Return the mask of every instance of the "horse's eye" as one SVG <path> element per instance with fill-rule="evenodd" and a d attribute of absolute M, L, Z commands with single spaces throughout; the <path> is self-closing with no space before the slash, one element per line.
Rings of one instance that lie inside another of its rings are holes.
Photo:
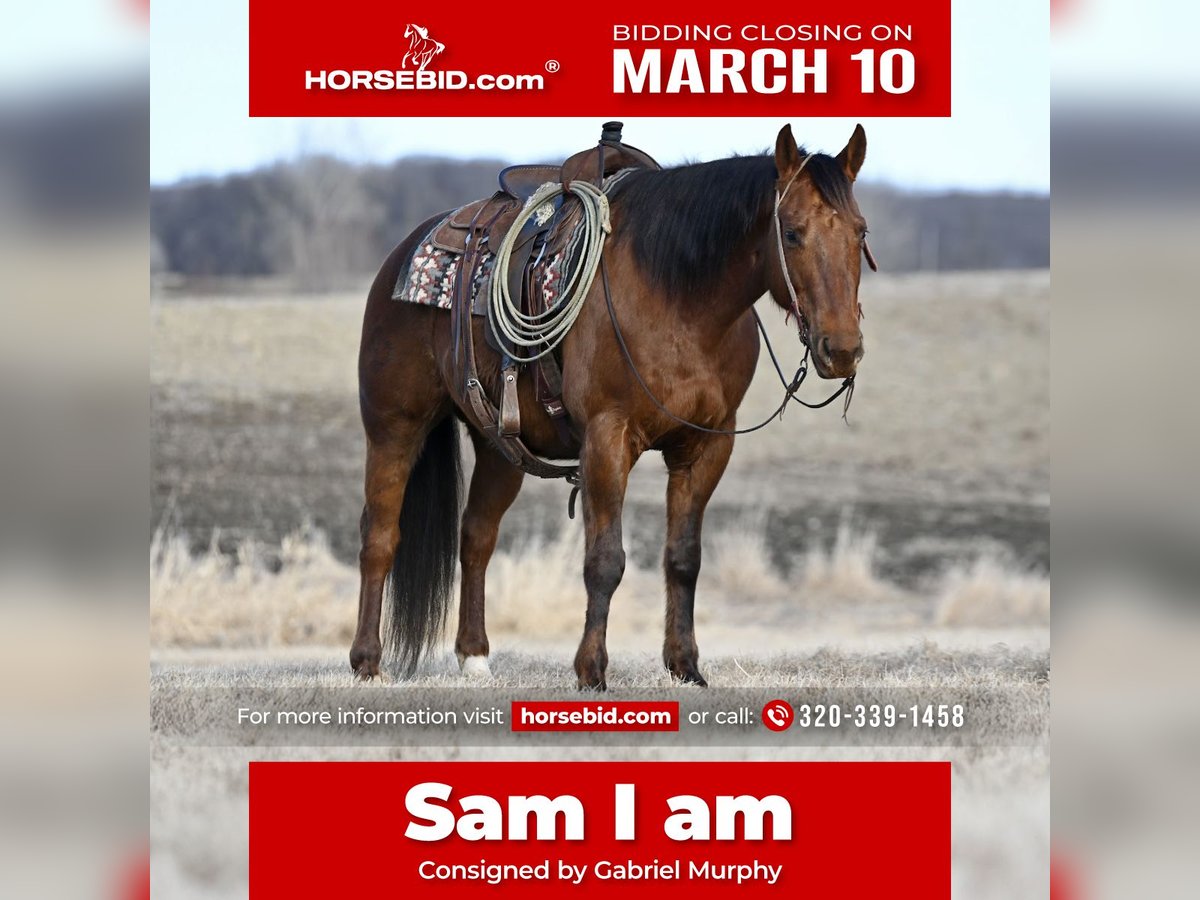
<path fill-rule="evenodd" d="M 791 244 L 795 245 L 799 243 L 799 238 L 795 229 L 787 229 L 784 233 L 785 239 Z"/>

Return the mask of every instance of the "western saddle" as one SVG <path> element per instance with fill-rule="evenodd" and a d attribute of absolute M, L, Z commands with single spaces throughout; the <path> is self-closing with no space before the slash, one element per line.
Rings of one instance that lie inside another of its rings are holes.
<path fill-rule="evenodd" d="M 514 362 L 515 349 L 489 326 L 485 330 L 487 343 L 501 355 L 501 395 L 497 404 L 488 397 L 479 380 L 470 316 L 487 316 L 489 278 L 507 278 L 511 297 L 520 299 L 522 312 L 527 316 L 544 313 L 560 299 L 545 292 L 544 275 L 548 260 L 559 259 L 564 266 L 572 264 L 573 236 L 582 214 L 580 201 L 567 193 L 548 202 L 526 221 L 516 239 L 507 273 L 486 268 L 495 249 L 516 223 L 518 215 L 540 186 L 585 180 L 598 187 L 622 169 L 660 167 L 648 154 L 621 142 L 622 122 L 605 122 L 598 145 L 570 156 L 562 165 L 512 165 L 499 172 L 499 189 L 492 197 L 469 204 L 451 213 L 431 234 L 433 245 L 461 255 L 450 302 L 458 396 L 464 409 L 472 410 L 477 424 L 505 458 L 528 473 L 543 478 L 563 478 L 578 485 L 578 466 L 552 464 L 538 457 L 522 442 L 517 386 L 521 369 L 531 368 L 539 404 L 555 424 L 566 443 L 570 444 L 570 426 L 562 399 L 561 360 L 551 353 L 526 366 Z"/>

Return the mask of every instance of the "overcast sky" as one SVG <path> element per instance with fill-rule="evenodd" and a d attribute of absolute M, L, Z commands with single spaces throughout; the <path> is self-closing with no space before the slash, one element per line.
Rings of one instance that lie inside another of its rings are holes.
<path fill-rule="evenodd" d="M 512 156 L 513 133 L 530 134 L 529 158 L 558 158 L 597 140 L 601 118 L 561 119 L 550 130 L 540 120 L 486 119 L 250 119 L 247 115 L 247 17 L 243 0 L 155 3 L 152 16 L 151 139 L 151 181 L 159 185 L 190 176 L 224 174 L 311 152 L 327 152 L 355 160 L 388 161 L 408 154 L 435 154 L 469 158 Z M 955 0 L 953 7 L 953 116 L 943 119 L 863 119 L 870 145 L 863 177 L 915 188 L 1049 190 L 1049 38 L 1045 0 L 1015 0 L 1005 4 Z M 625 119 L 625 138 L 667 164 L 758 151 L 769 148 L 784 119 Z M 838 152 L 852 131 L 854 119 L 802 119 L 791 119 L 796 137 L 814 149 Z"/>

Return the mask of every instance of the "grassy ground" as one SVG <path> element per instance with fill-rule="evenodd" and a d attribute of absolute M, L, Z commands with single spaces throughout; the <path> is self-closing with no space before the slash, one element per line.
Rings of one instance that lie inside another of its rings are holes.
<path fill-rule="evenodd" d="M 793 409 L 780 424 L 738 441 L 727 473 L 713 497 L 710 520 L 728 521 L 754 509 L 770 520 L 774 561 L 784 565 L 814 533 L 828 541 L 848 507 L 878 521 L 887 551 L 917 532 L 936 541 L 958 541 L 960 554 L 971 540 L 1006 545 L 1028 560 L 1048 564 L 1049 370 L 1049 276 L 1046 272 L 868 277 L 862 289 L 867 347 L 848 428 L 833 408 L 817 412 Z M 354 293 L 310 300 L 224 297 L 159 302 L 152 305 L 153 347 L 154 510 L 204 545 L 216 528 L 230 546 L 245 537 L 275 542 L 308 521 L 325 530 L 336 554 L 348 561 L 355 559 L 364 449 L 358 417 L 355 368 L 363 295 Z M 626 527 L 633 553 L 658 542 L 665 477 L 659 454 L 648 454 L 632 471 Z M 541 518 L 552 532 L 563 519 L 567 490 L 561 483 L 528 481 L 507 521 L 502 540 L 517 538 Z M 778 402 L 779 384 L 764 355 L 741 414 L 746 422 L 760 418 Z M 786 364 L 798 358 L 796 337 L 773 310 L 764 315 Z M 829 386 L 813 378 L 810 399 Z"/>
<path fill-rule="evenodd" d="M 977 485 L 991 473 L 997 491 L 1044 491 L 1049 459 L 1049 272 L 867 276 L 862 289 L 866 355 L 861 365 L 850 428 L 843 427 L 835 409 L 820 413 L 791 412 L 782 425 L 739 441 L 728 473 L 736 478 L 778 465 L 852 468 L 858 477 L 864 469 L 886 473 L 902 470 L 923 480 L 936 473 L 956 473 L 958 485 Z M 297 425 L 332 415 L 328 428 L 348 419 L 357 437 L 356 359 L 365 291 L 314 299 L 214 297 L 159 302 L 152 305 L 153 347 L 151 371 L 160 441 L 169 440 L 175 413 L 262 408 L 240 424 L 252 427 L 297 417 Z M 778 404 L 779 384 L 764 353 L 759 372 L 741 409 L 746 422 Z M 797 340 L 780 313 L 764 306 L 763 314 L 785 364 L 799 357 Z M 323 447 L 318 436 L 286 448 L 297 466 Z M 802 468 L 782 487 L 802 491 L 808 473 Z M 827 386 L 814 378 L 808 389 L 816 396 Z M 201 447 L 191 447 L 192 463 L 202 462 Z M 159 447 L 164 464 L 174 447 Z"/>
<path fill-rule="evenodd" d="M 152 806 L 156 897 L 241 897 L 245 891 L 245 762 L 251 758 L 515 759 L 520 758 L 940 758 L 954 761 L 954 896 L 974 900 L 1044 896 L 1048 853 L 1049 491 L 1049 275 L 1035 272 L 867 277 L 863 287 L 867 349 L 848 429 L 833 410 L 789 413 L 782 424 L 740 441 L 708 515 L 697 609 L 701 662 L 713 691 L 799 693 L 816 689 L 910 691 L 924 697 L 981 696 L 982 733 L 961 747 L 738 745 L 677 747 L 479 746 L 452 738 L 439 746 L 199 747 L 199 725 L 212 715 L 214 699 L 270 690 L 283 702 L 363 691 L 398 702 L 474 697 L 482 685 L 462 679 L 445 644 L 410 681 L 366 688 L 352 685 L 346 663 L 357 589 L 355 558 L 362 458 L 354 373 L 362 295 L 305 300 L 227 297 L 153 303 L 152 381 L 156 533 L 151 555 Z M 530 483 L 507 520 L 487 584 L 495 679 L 483 689 L 493 697 L 572 693 L 570 663 L 583 614 L 580 524 L 566 520 L 563 485 Z M 661 631 L 662 466 L 652 455 L 634 469 L 625 521 L 629 568 L 614 602 L 609 639 L 613 694 L 678 697 L 682 703 L 704 703 L 701 691 L 671 685 L 656 660 Z M 773 374 L 763 370 L 742 409 L 747 422 L 777 402 Z M 795 344 L 779 317 L 766 316 L 788 359 Z"/>
<path fill-rule="evenodd" d="M 786 579 L 769 561 L 762 532 L 751 529 L 715 533 L 698 586 L 697 623 L 702 644 L 723 652 L 777 652 L 834 641 L 880 645 L 933 635 L 961 644 L 965 635 L 1002 634 L 1033 645 L 1045 641 L 1050 612 L 1049 583 L 1044 573 L 1024 570 L 987 553 L 950 567 L 919 590 L 909 590 L 878 577 L 874 536 L 844 526 L 830 546 L 811 545 L 800 568 Z M 270 559 L 248 542 L 236 557 L 214 550 L 195 556 L 182 537 L 161 536 L 155 543 L 151 580 L 151 641 L 156 649 L 227 648 L 273 649 L 327 643 L 348 646 L 354 631 L 358 570 L 336 558 L 318 532 L 290 535 Z M 571 521 L 552 540 L 533 540 L 497 553 L 489 570 L 488 625 L 493 647 L 570 647 L 581 626 L 582 526 Z M 663 591 L 658 570 L 630 563 L 615 602 L 609 633 L 612 648 L 652 652 L 659 642 Z"/>

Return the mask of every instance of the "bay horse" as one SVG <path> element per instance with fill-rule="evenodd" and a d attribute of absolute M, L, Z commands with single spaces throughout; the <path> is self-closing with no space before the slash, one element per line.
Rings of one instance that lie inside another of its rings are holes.
<path fill-rule="evenodd" d="M 629 472 L 642 452 L 660 450 L 668 468 L 664 664 L 675 679 L 703 686 L 693 615 L 705 508 L 730 459 L 737 411 L 755 372 L 760 346 L 752 307 L 765 293 L 788 314 L 795 315 L 816 372 L 823 378 L 850 378 L 864 354 L 858 289 L 867 228 L 851 189 L 865 159 L 866 137 L 860 124 L 838 156 L 809 153 L 797 145 L 789 125 L 780 130 L 773 155 L 737 157 L 667 169 L 630 171 L 610 193 L 612 232 L 604 248 L 605 284 L 597 277 L 562 348 L 563 398 L 572 426 L 569 439 L 539 407 L 530 378 L 520 380 L 521 439 L 546 459 L 579 459 L 585 535 L 586 616 L 574 666 L 579 688 L 605 689 L 607 662 L 606 631 L 611 599 L 623 576 L 622 509 Z M 484 582 L 501 519 L 521 489 L 524 473 L 500 455 L 458 400 L 449 313 L 437 308 L 392 300 L 392 290 L 418 244 L 444 214 L 420 224 L 386 259 L 368 294 L 359 355 L 360 406 L 367 442 L 358 617 L 349 663 L 361 680 L 380 676 L 382 600 L 389 593 L 391 644 L 401 668 L 409 674 L 442 634 L 457 558 L 462 565 L 456 652 L 463 674 L 488 674 Z M 472 317 L 481 381 L 490 397 L 500 396 L 500 358 L 483 341 L 484 318 Z M 476 460 L 460 521 L 459 421 L 466 423 Z M 628 357 L 617 343 L 617 318 Z"/>

